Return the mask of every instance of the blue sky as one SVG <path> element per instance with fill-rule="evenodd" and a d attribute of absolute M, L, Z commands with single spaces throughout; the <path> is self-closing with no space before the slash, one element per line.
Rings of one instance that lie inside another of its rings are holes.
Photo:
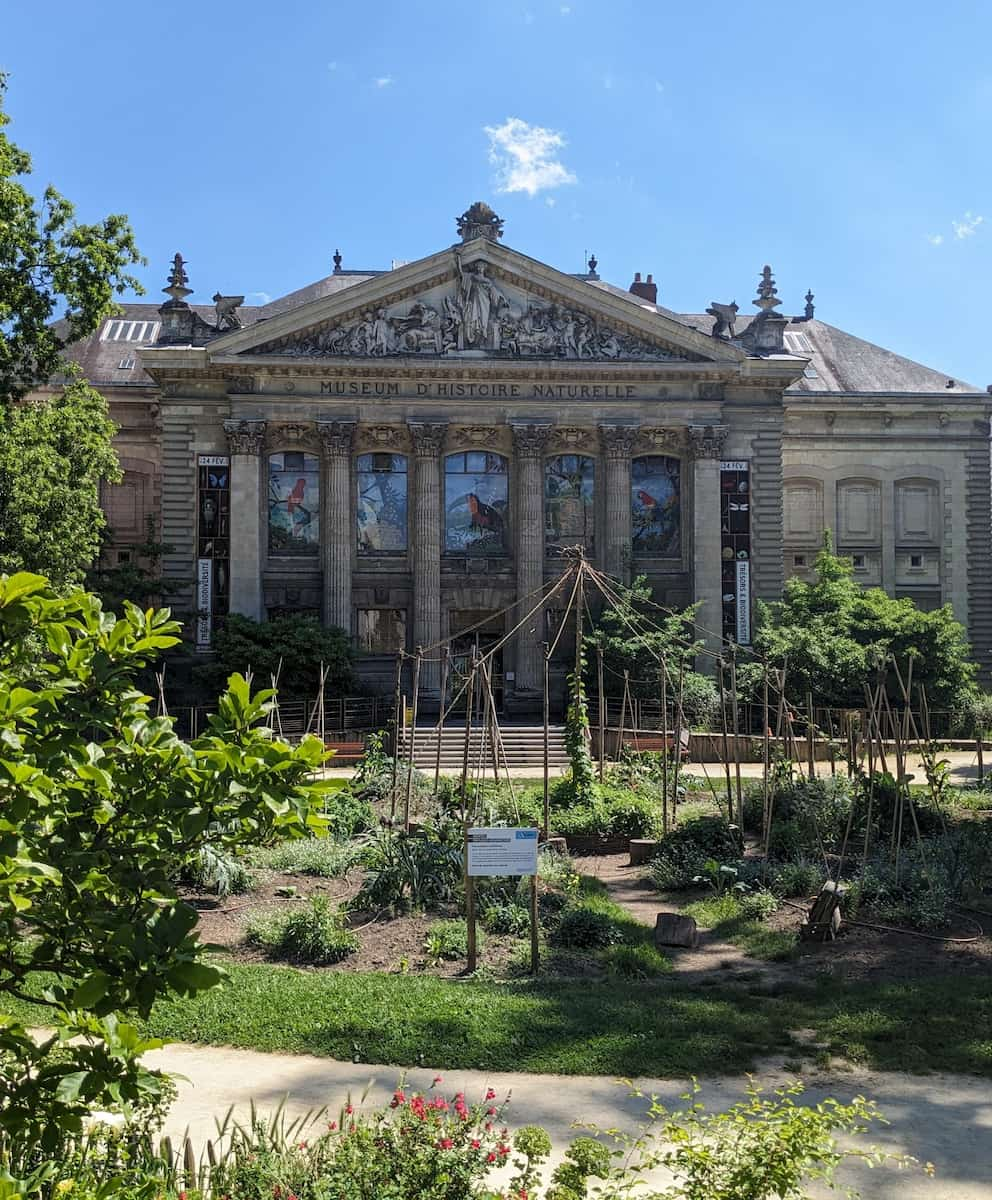
<path fill-rule="evenodd" d="M 798 313 L 811 286 L 820 318 L 981 387 L 992 382 L 989 292 L 992 285 L 992 5 L 985 0 L 833 0 L 819 5 L 613 0 L 508 0 L 500 4 L 380 0 L 376 3 L 100 4 L 7 0 L 0 63 L 9 74 L 10 135 L 34 156 L 37 185 L 52 181 L 91 219 L 111 210 L 128 212 L 150 265 L 141 273 L 151 299 L 159 296 L 172 253 L 183 252 L 198 301 L 221 292 L 276 296 L 326 274 L 336 246 L 350 268 L 381 268 L 433 252 L 455 240 L 454 217 L 476 198 L 487 199 L 506 220 L 505 243 L 568 272 L 582 270 L 586 251 L 595 251 L 603 278 L 626 287 L 637 270 L 654 273 L 662 304 L 700 313 L 714 299 L 750 307 L 761 266 L 772 264 L 785 311 Z"/>

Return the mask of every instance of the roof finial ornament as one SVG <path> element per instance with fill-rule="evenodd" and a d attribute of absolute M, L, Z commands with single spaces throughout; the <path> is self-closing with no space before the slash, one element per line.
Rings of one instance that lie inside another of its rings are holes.
<path fill-rule="evenodd" d="M 599 276 L 597 273 L 598 262 L 593 252 L 589 258 L 587 263 L 588 271 L 588 278 L 591 280 L 598 280 Z"/>
<path fill-rule="evenodd" d="M 758 293 L 757 299 L 751 302 L 765 313 L 770 313 L 782 303 L 777 297 L 777 290 L 770 265 L 765 265 L 762 272 L 762 277 L 757 289 Z"/>
<path fill-rule="evenodd" d="M 804 298 L 806 302 L 805 307 L 805 320 L 812 320 L 814 317 L 814 295 L 811 290 L 808 290 Z"/>
<path fill-rule="evenodd" d="M 486 202 L 476 201 L 460 216 L 456 219 L 457 230 L 464 243 L 480 237 L 494 242 L 502 237 L 504 223 Z"/>
<path fill-rule="evenodd" d="M 342 256 L 340 250 L 336 248 L 333 257 L 333 273 L 336 274 L 340 273 L 342 268 Z"/>
<path fill-rule="evenodd" d="M 184 302 L 186 297 L 192 293 L 192 289 L 185 286 L 188 282 L 188 276 L 185 269 L 185 263 L 181 254 L 177 252 L 174 256 L 171 270 L 168 276 L 166 287 L 162 289 L 170 298 L 171 303 L 179 305 Z"/>
<path fill-rule="evenodd" d="M 712 336 L 729 340 L 735 337 L 735 320 L 739 310 L 735 300 L 728 304 L 713 301 L 705 313 L 715 318 L 714 325 L 711 331 Z"/>

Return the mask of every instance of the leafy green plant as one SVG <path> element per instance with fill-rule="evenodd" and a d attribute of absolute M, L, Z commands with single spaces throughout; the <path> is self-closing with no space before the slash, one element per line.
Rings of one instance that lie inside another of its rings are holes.
<path fill-rule="evenodd" d="M 644 980 L 658 977 L 672 970 L 670 961 L 655 947 L 647 943 L 636 945 L 621 944 L 612 946 L 607 952 L 605 960 L 609 973 L 617 978 L 632 980 Z"/>
<path fill-rule="evenodd" d="M 274 956 L 318 966 L 336 963 L 358 950 L 358 937 L 345 927 L 341 912 L 325 897 L 311 897 L 303 906 L 290 911 L 254 917 L 246 924 L 246 941 L 265 949 Z"/>
<path fill-rule="evenodd" d="M 432 964 L 466 958 L 468 954 L 468 932 L 465 919 L 448 919 L 435 922 L 429 927 L 425 939 L 424 947 L 428 962 Z M 477 945 L 480 949 L 484 942 L 482 932 L 477 930 Z"/>
<path fill-rule="evenodd" d="M 336 878 L 345 874 L 361 859 L 362 847 L 354 842 L 339 842 L 328 836 L 279 841 L 271 846 L 257 847 L 248 852 L 246 857 L 253 866 L 279 872 L 305 874 L 326 878 Z"/>
<path fill-rule="evenodd" d="M 194 858 L 186 864 L 179 875 L 183 882 L 206 891 L 212 891 L 221 897 L 233 894 L 243 894 L 253 890 L 255 886 L 255 879 L 245 862 L 232 851 L 212 845 L 201 846 Z"/>
<path fill-rule="evenodd" d="M 622 931 L 609 915 L 579 904 L 565 910 L 552 933 L 551 940 L 558 946 L 576 949 L 597 949 L 612 945 L 622 940 Z"/>
<path fill-rule="evenodd" d="M 660 840 L 657 850 L 650 863 L 649 870 L 653 881 L 660 890 L 679 890 L 692 887 L 700 877 L 705 877 L 707 864 L 711 861 L 731 861 L 737 858 L 740 848 L 736 830 L 721 816 L 701 816 L 685 822 Z"/>
<path fill-rule="evenodd" d="M 530 927 L 530 915 L 526 906 L 513 902 L 493 902 L 481 909 L 481 920 L 484 928 L 494 934 L 522 936 L 528 932 Z"/>
<path fill-rule="evenodd" d="M 462 877 L 462 848 L 460 842 L 449 839 L 447 831 L 426 830 L 415 835 L 383 830 L 374 836 L 365 853 L 366 876 L 361 889 L 353 902 L 355 908 L 403 911 L 410 909 L 435 909 L 451 901 L 460 885 Z"/>
<path fill-rule="evenodd" d="M 156 999 L 173 991 L 189 997 L 221 981 L 222 968 L 207 962 L 195 931 L 197 913 L 176 896 L 174 875 L 206 846 L 222 851 L 318 827 L 323 785 L 312 778 L 324 760 L 324 748 L 313 738 L 293 749 L 273 739 L 264 726 L 272 693 L 251 694 L 245 679 L 233 675 L 202 738 L 182 743 L 168 718 L 154 718 L 133 681 L 136 672 L 177 641 L 178 627 L 165 612 L 141 611 L 130 605 L 116 618 L 82 590 L 59 597 L 40 576 L 0 577 L 0 891 L 0 998 L 41 1003 L 56 1032 L 37 1043 L 17 1021 L 0 1022 L 0 1165 L 15 1170 L 24 1146 L 56 1151 L 67 1136 L 78 1133 L 86 1110 L 132 1103 L 157 1085 L 137 1061 L 147 1044 L 120 1013 L 147 1018 Z M 53 1050 L 75 1038 L 69 1061 L 49 1059 Z M 35 647 L 39 639 L 46 648 L 39 663 Z"/>

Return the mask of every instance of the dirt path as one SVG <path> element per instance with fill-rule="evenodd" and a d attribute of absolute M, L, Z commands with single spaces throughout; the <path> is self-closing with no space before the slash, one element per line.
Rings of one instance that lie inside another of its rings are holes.
<path fill-rule="evenodd" d="M 739 947 L 720 938 L 710 931 L 701 929 L 698 946 L 694 949 L 665 948 L 665 954 L 673 961 L 679 977 L 713 975 L 729 980 L 742 978 L 772 982 L 785 977 L 787 973 L 779 964 L 763 962 L 747 956 Z M 629 867 L 629 855 L 603 855 L 578 859 L 576 864 L 581 872 L 599 879 L 604 883 L 611 898 L 641 923 L 654 928 L 658 912 L 679 912 L 678 906 L 666 901 L 645 877 L 643 867 Z"/>
<path fill-rule="evenodd" d="M 987 1151 L 992 1131 L 992 1091 L 987 1080 L 956 1076 L 916 1076 L 847 1071 L 809 1074 L 804 1102 L 817 1103 L 829 1095 L 843 1102 L 861 1094 L 875 1100 L 890 1123 L 873 1132 L 872 1139 L 890 1152 L 909 1153 L 936 1164 L 937 1180 L 929 1180 L 919 1171 L 848 1169 L 843 1181 L 862 1187 L 866 1200 L 987 1200 L 992 1193 L 992 1158 Z M 335 1117 L 349 1096 L 356 1100 L 371 1086 L 369 1103 L 385 1104 L 400 1073 L 398 1068 L 370 1066 L 304 1056 L 278 1055 L 226 1048 L 174 1044 L 146 1056 L 146 1063 L 180 1075 L 178 1097 L 167 1119 L 166 1131 L 177 1143 L 187 1129 L 196 1145 L 216 1135 L 214 1121 L 232 1107 L 243 1120 L 253 1099 L 261 1114 L 269 1113 L 287 1096 L 286 1112 L 294 1117 L 326 1104 Z M 647 1101 L 630 1096 L 626 1087 L 610 1079 L 582 1076 L 569 1077 L 450 1071 L 440 1068 L 446 1095 L 462 1090 L 472 1100 L 492 1086 L 500 1097 L 513 1093 L 508 1115 L 511 1126 L 534 1122 L 546 1127 L 558 1152 L 576 1135 L 573 1122 L 589 1122 L 633 1131 L 646 1111 Z M 727 1107 L 742 1097 L 747 1080 L 739 1078 L 703 1080 L 701 1098 L 709 1107 Z M 640 1089 L 675 1107 L 688 1086 L 685 1080 L 638 1080 Z M 754 1079 L 765 1089 L 795 1080 L 770 1063 Z M 411 1086 L 427 1090 L 437 1070 L 427 1067 L 406 1073 Z"/>

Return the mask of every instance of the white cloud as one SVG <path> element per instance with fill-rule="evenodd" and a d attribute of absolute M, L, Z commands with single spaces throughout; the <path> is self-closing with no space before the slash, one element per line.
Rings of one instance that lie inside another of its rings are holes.
<path fill-rule="evenodd" d="M 955 238 L 961 240 L 972 236 L 984 221 L 984 217 L 980 215 L 974 215 L 968 210 L 960 221 L 952 220 L 951 224 L 954 231 Z"/>
<path fill-rule="evenodd" d="M 270 303 L 272 298 L 266 291 L 254 291 L 246 294 L 245 298 L 245 302 L 250 305 L 266 305 Z"/>
<path fill-rule="evenodd" d="M 550 195 L 545 198 L 545 204 L 549 207 L 554 207 L 556 204 L 556 198 Z"/>
<path fill-rule="evenodd" d="M 375 88 L 382 89 L 391 86 L 394 82 L 394 78 L 390 75 L 384 75 L 386 76 L 377 77 L 373 80 Z"/>
<path fill-rule="evenodd" d="M 559 10 L 561 15 L 565 16 L 569 15 L 572 11 L 570 5 L 564 4 L 561 5 Z"/>
<path fill-rule="evenodd" d="M 944 240 L 943 234 L 928 234 L 927 239 L 930 244 L 934 246 L 938 246 L 942 244 Z"/>
<path fill-rule="evenodd" d="M 504 193 L 527 192 L 531 197 L 540 192 L 576 182 L 576 176 L 558 160 L 558 153 L 566 144 L 560 132 L 529 124 L 518 117 L 510 117 L 498 127 L 485 126 L 484 131 L 489 137 L 489 159 L 496 169 L 497 190 Z"/>

